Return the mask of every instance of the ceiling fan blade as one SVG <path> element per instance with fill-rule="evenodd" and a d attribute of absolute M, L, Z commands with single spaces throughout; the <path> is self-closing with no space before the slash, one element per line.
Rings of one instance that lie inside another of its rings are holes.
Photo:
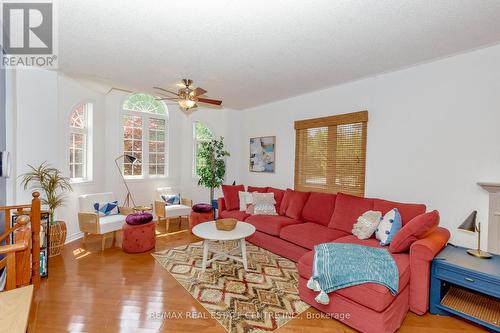
<path fill-rule="evenodd" d="M 162 97 L 160 98 L 156 98 L 154 99 L 159 101 L 163 100 L 172 100 L 176 101 L 178 99 L 174 97 Z"/>
<path fill-rule="evenodd" d="M 198 101 L 203 103 L 217 105 L 221 105 L 222 103 L 222 101 L 221 100 L 217 100 L 204 98 L 198 98 Z"/>
<path fill-rule="evenodd" d="M 198 87 L 192 91 L 192 94 L 195 96 L 199 96 L 205 94 L 207 91 L 205 89 Z"/>
<path fill-rule="evenodd" d="M 155 89 L 163 91 L 168 93 L 173 94 L 177 96 L 178 96 L 178 93 L 173 92 L 163 88 L 159 87 L 152 87 Z"/>

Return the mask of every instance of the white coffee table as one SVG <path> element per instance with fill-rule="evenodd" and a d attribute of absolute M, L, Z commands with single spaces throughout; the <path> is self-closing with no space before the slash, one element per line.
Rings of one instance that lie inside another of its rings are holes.
<path fill-rule="evenodd" d="M 203 248 L 203 254 L 202 271 L 203 273 L 208 265 L 215 260 L 229 258 L 243 263 L 244 269 L 247 270 L 247 258 L 245 238 L 253 234 L 256 230 L 254 226 L 248 223 L 238 221 L 236 226 L 232 231 L 217 230 L 215 221 L 209 221 L 211 222 L 206 222 L 196 225 L 192 230 L 193 234 L 204 239 Z M 210 248 L 210 243 L 216 241 L 228 241 L 231 240 L 239 240 L 239 246 L 236 247 L 225 252 Z M 209 251 L 215 254 L 212 259 L 208 260 Z M 235 255 L 235 252 L 241 252 L 241 257 Z"/>

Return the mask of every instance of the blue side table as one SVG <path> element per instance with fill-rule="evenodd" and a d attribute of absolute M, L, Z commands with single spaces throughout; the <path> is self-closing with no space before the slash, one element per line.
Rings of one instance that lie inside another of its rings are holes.
<path fill-rule="evenodd" d="M 430 302 L 430 313 L 444 315 L 457 315 L 484 326 L 488 329 L 500 333 L 500 256 L 495 255 L 490 259 L 482 259 L 467 255 L 466 248 L 448 245 L 433 259 L 431 271 Z"/>

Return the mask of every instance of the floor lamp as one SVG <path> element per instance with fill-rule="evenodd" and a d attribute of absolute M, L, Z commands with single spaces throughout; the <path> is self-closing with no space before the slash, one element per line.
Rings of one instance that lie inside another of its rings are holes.
<path fill-rule="evenodd" d="M 124 184 L 126 188 L 127 192 L 126 198 L 124 202 L 124 207 L 130 207 L 130 200 L 135 208 L 135 206 L 136 206 L 125 178 L 123 173 L 119 166 L 118 161 L 123 157 L 124 161 L 133 165 L 133 164 L 139 160 L 135 157 L 130 155 L 124 154 L 115 159 L 115 163 L 117 167 L 122 178 Z"/>

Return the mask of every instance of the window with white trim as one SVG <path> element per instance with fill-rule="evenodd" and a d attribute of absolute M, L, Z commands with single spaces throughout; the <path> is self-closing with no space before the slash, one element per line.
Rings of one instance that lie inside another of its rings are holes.
<path fill-rule="evenodd" d="M 160 101 L 156 100 L 154 96 L 142 93 L 134 93 L 127 98 L 123 105 L 123 129 L 122 133 L 123 153 L 129 155 L 133 156 L 138 159 L 133 163 L 128 163 L 124 160 L 123 167 L 124 175 L 128 177 L 150 177 L 165 176 L 168 174 L 167 165 L 167 146 L 168 112 L 164 104 Z"/>
<path fill-rule="evenodd" d="M 198 173 L 199 168 L 205 164 L 205 162 L 201 156 L 197 153 L 199 152 L 202 144 L 211 140 L 214 138 L 212 131 L 203 123 L 199 121 L 195 121 L 193 125 L 194 149 L 193 148 L 194 153 L 193 158 L 193 177 L 199 177 L 199 171 Z"/>
<path fill-rule="evenodd" d="M 72 182 L 90 181 L 92 172 L 91 167 L 91 158 L 90 154 L 92 141 L 90 128 L 92 123 L 92 103 L 86 103 L 78 106 L 73 110 L 70 118 L 69 143 L 69 168 L 70 178 Z"/>

